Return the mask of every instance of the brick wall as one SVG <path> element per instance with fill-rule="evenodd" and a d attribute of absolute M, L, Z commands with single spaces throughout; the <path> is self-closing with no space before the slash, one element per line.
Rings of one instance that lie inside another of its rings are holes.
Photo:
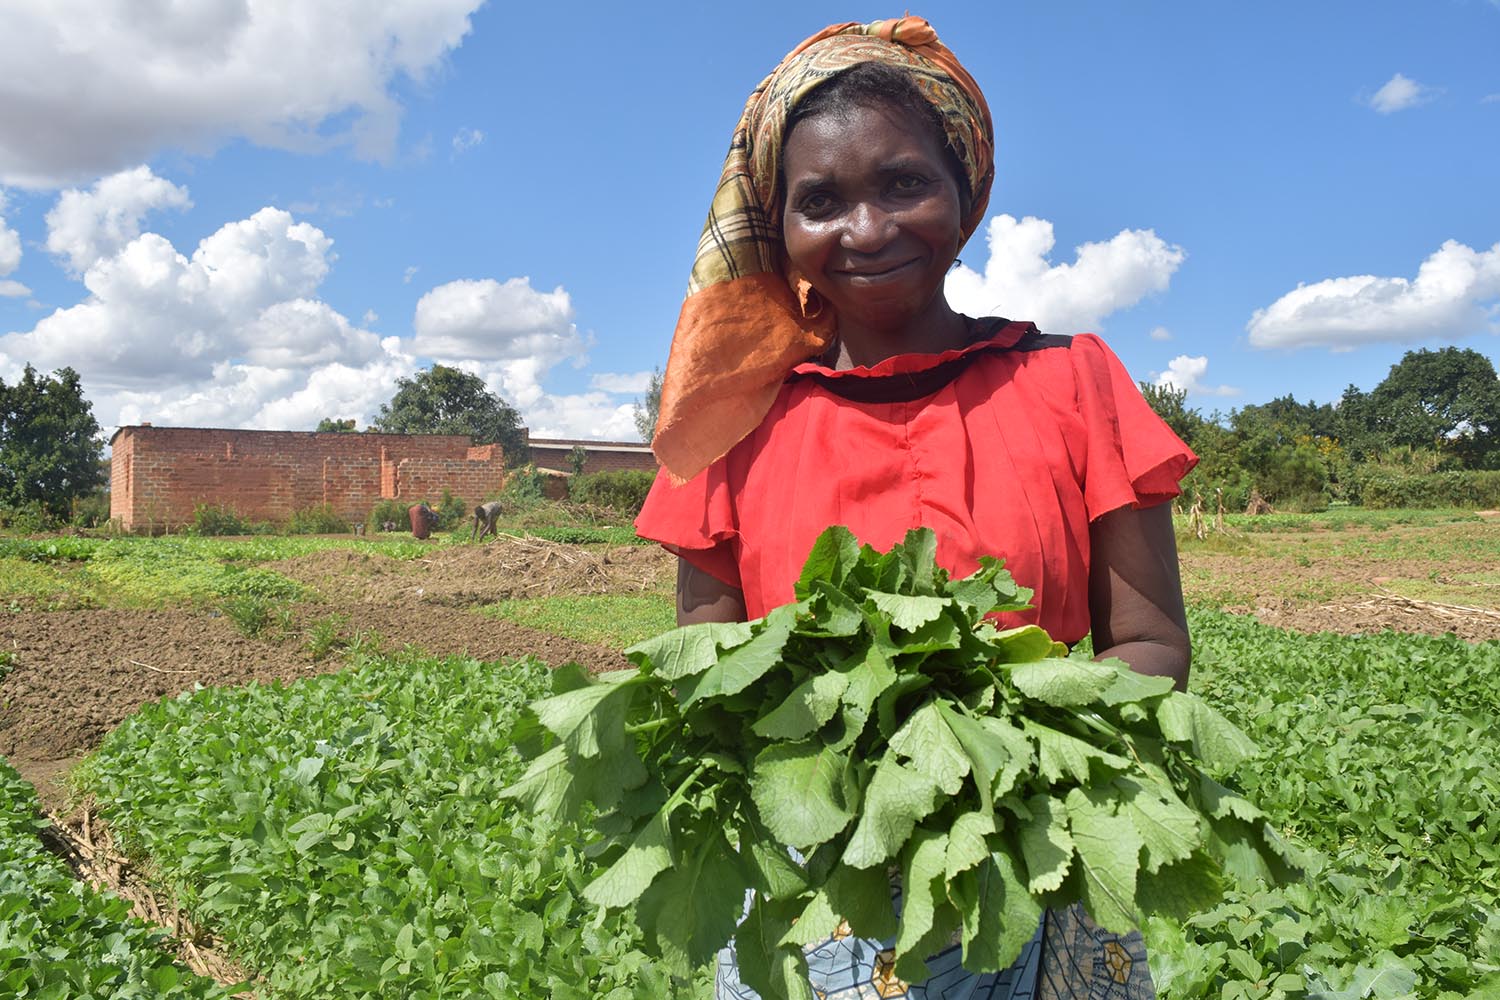
<path fill-rule="evenodd" d="M 350 521 L 361 522 L 380 499 L 435 503 L 446 489 L 470 505 L 497 494 L 504 485 L 504 459 L 497 445 L 473 447 L 465 436 L 357 434 L 151 427 L 146 425 L 119 428 L 111 442 L 111 514 L 126 530 L 151 531 L 190 524 L 197 504 L 227 505 L 249 521 L 286 521 L 294 511 L 325 504 Z"/>

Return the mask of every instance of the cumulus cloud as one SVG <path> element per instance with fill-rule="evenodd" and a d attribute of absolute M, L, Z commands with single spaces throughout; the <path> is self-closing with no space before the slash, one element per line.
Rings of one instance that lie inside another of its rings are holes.
<path fill-rule="evenodd" d="M 30 294 L 30 290 L 20 282 L 5 277 L 18 269 L 22 255 L 22 247 L 19 235 L 16 230 L 9 228 L 5 220 L 6 198 L 4 191 L 0 189 L 0 297 L 22 297 Z"/>
<path fill-rule="evenodd" d="M 6 5 L 0 42 L 0 182 L 48 188 L 104 174 L 146 159 L 164 146 L 203 150 L 235 136 L 282 148 L 319 150 L 344 144 L 363 157 L 386 158 L 393 152 L 402 111 L 393 91 L 398 76 L 422 81 L 470 31 L 470 17 L 482 0 L 347 0 L 341 3 L 247 3 L 242 0 L 103 0 L 87 3 L 52 0 L 14 0 Z"/>
<path fill-rule="evenodd" d="M 451 142 L 453 156 L 455 157 L 481 144 L 485 138 L 484 133 L 478 129 L 463 127 L 456 132 Z"/>
<path fill-rule="evenodd" d="M 1251 345 L 1263 348 L 1294 348 L 1322 346 L 1341 351 L 1377 342 L 1412 342 L 1430 339 L 1456 340 L 1482 331 L 1500 332 L 1500 243 L 1483 252 L 1451 240 L 1421 263 L 1415 279 L 1366 275 L 1333 278 L 1298 287 L 1253 314 L 1247 328 Z"/>
<path fill-rule="evenodd" d="M 1004 214 L 991 218 L 985 233 L 990 255 L 982 274 L 962 264 L 949 274 L 945 290 L 950 303 L 961 311 L 977 315 L 998 314 L 1035 321 L 1044 331 L 1073 333 L 1100 329 L 1106 317 L 1168 287 L 1170 279 L 1185 258 L 1185 251 L 1160 239 L 1152 230 L 1123 230 L 1107 241 L 1086 243 L 1076 248 L 1076 262 L 1053 264 L 1048 258 L 1056 243 L 1051 221 L 1030 217 L 1019 220 Z"/>
<path fill-rule="evenodd" d="M 653 373 L 649 371 L 631 373 L 596 373 L 590 377 L 590 387 L 603 392 L 618 394 L 644 394 L 649 388 Z"/>
<path fill-rule="evenodd" d="M 184 210 L 192 205 L 187 189 L 157 176 L 147 166 L 138 166 L 100 179 L 88 190 L 69 189 L 63 192 L 47 215 L 48 235 L 46 245 L 50 252 L 65 259 L 68 267 L 74 274 L 81 274 L 98 261 L 113 254 L 140 235 L 142 221 L 149 212 L 166 208 Z"/>
<path fill-rule="evenodd" d="M 1397 72 L 1371 96 L 1368 102 L 1369 106 L 1378 113 L 1387 114 L 1419 106 L 1432 100 L 1440 91 L 1436 88 L 1424 85 Z"/>
<path fill-rule="evenodd" d="M 492 279 L 452 281 L 429 290 L 417 303 L 414 320 L 414 347 L 418 353 L 445 362 L 454 360 L 533 362 L 545 368 L 567 358 L 581 361 L 588 345 L 573 323 L 573 310 L 568 293 L 560 286 L 546 293 L 533 290 L 527 277 L 516 277 L 502 283 Z"/>
<path fill-rule="evenodd" d="M 1154 341 L 1168 341 L 1172 339 L 1172 335 L 1169 329 L 1163 326 L 1157 326 L 1152 329 L 1149 334 L 1150 339 Z"/>
<path fill-rule="evenodd" d="M 1203 381 L 1208 367 L 1208 360 L 1206 356 L 1194 356 L 1180 355 L 1171 360 L 1166 371 L 1155 373 L 1154 384 L 1159 387 L 1171 387 L 1185 391 L 1190 395 L 1233 396 L 1240 394 L 1240 389 L 1226 385 L 1210 386 Z"/>
<path fill-rule="evenodd" d="M 90 266 L 82 278 L 88 294 L 79 304 L 53 311 L 29 331 L 0 336 L 0 356 L 32 362 L 44 370 L 68 364 L 80 371 L 92 397 L 114 397 L 113 408 L 150 403 L 165 424 L 194 414 L 193 422 L 231 420 L 235 425 L 254 419 L 266 396 L 307 377 L 308 369 L 337 363 L 357 367 L 380 361 L 384 353 L 376 336 L 354 326 L 315 295 L 334 258 L 328 235 L 279 209 L 265 208 L 206 237 L 188 258 L 158 233 L 144 233 Z"/>

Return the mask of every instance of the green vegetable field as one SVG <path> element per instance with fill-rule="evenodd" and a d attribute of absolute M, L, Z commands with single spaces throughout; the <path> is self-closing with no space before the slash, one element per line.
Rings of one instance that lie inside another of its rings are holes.
<path fill-rule="evenodd" d="M 548 692 L 547 670 L 534 659 L 477 660 L 362 642 L 294 682 L 183 689 L 126 717 L 73 775 L 126 852 L 255 975 L 254 994 L 266 998 L 518 997 L 692 997 L 706 994 L 707 975 L 676 976 L 624 914 L 595 906 L 583 891 L 604 869 L 584 830 L 534 814 L 499 794 L 527 771 L 510 735 L 527 704 Z M 1306 857 L 1304 878 L 1279 887 L 1236 885 L 1216 907 L 1183 921 L 1158 914 L 1145 925 L 1157 989 L 1167 998 L 1447 998 L 1500 996 L 1500 642 L 1392 633 L 1310 635 L 1272 628 L 1199 602 L 1190 610 L 1195 656 L 1191 689 L 1243 730 L 1260 749 L 1238 767 L 1241 789 Z M 28 997 L 210 997 L 224 992 L 175 963 L 119 900 L 76 883 L 43 839 L 31 790 L 7 768 L 0 772 L 0 995 Z M 153 597 L 137 582 L 130 600 L 199 602 L 248 590 L 308 602 L 308 586 L 267 567 L 292 555 L 275 540 L 242 543 L 230 561 L 196 540 L 163 550 L 177 566 L 158 584 L 193 593 Z M 55 554 L 13 544 L 0 555 L 57 574 L 51 585 L 114 607 L 122 586 L 83 549 L 90 541 L 58 540 Z M 634 597 L 618 625 L 633 642 L 652 602 L 670 600 L 660 589 Z M 296 636 L 255 640 L 266 659 L 308 655 Z M 597 636 L 608 597 L 578 601 Z M 0 702 L 28 668 L 24 651 L 0 686 Z M 474 614 L 476 635 L 497 621 Z"/>

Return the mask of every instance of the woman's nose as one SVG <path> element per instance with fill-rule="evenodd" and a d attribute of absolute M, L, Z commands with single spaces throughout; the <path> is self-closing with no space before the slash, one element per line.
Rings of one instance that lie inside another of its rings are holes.
<path fill-rule="evenodd" d="M 878 206 L 867 202 L 859 202 L 845 216 L 845 223 L 840 241 L 843 248 L 865 253 L 877 252 L 890 242 L 896 231 L 893 217 Z"/>

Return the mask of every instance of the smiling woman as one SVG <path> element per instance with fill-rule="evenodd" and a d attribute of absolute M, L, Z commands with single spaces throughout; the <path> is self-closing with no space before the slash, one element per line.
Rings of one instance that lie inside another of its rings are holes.
<path fill-rule="evenodd" d="M 943 279 L 985 212 L 992 178 L 992 125 L 977 86 L 924 20 L 835 25 L 804 42 L 751 94 L 702 238 L 665 376 L 655 449 L 663 467 L 636 527 L 679 555 L 678 623 L 755 619 L 794 599 L 794 585 L 813 541 L 830 523 L 847 525 L 861 541 L 885 551 L 918 526 L 935 531 L 938 562 L 955 577 L 970 574 L 988 557 L 1001 556 L 1016 580 L 1034 591 L 1032 608 L 993 616 L 1002 627 L 1033 623 L 1070 645 L 1092 633 L 1094 650 L 1186 686 L 1188 641 L 1168 505 L 1196 458 L 1148 407 L 1126 370 L 1096 336 L 1049 337 L 1028 322 L 962 316 L 948 304 Z M 1009 969 L 966 968 L 958 944 L 932 957 L 923 984 L 893 978 L 892 943 L 839 934 L 806 950 L 812 994 L 830 1000 L 872 997 L 986 1000 L 1014 997 L 1144 998 L 1154 995 L 1141 938 L 1104 931 L 1077 907 L 1047 914 Z M 719 959 L 717 997 L 752 998 L 731 945 Z"/>

